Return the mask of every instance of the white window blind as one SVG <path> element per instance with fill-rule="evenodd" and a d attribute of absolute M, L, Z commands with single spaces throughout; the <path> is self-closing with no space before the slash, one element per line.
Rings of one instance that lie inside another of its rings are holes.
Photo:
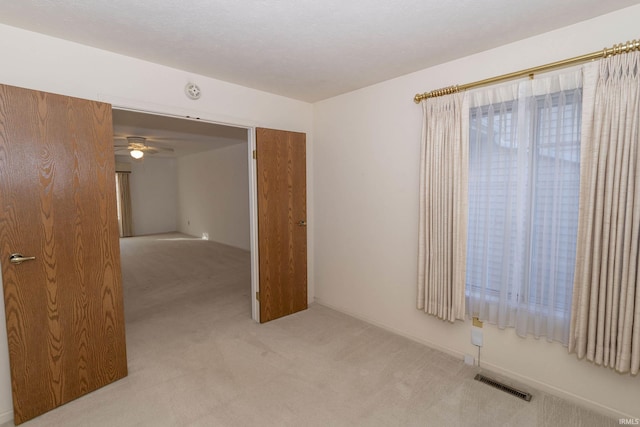
<path fill-rule="evenodd" d="M 579 71 L 565 75 L 508 85 L 486 91 L 472 97 L 470 113 L 469 191 L 469 215 L 467 261 L 467 309 L 469 314 L 502 327 L 515 327 L 520 336 L 532 334 L 567 344 L 569 328 L 578 215 L 581 96 Z"/>

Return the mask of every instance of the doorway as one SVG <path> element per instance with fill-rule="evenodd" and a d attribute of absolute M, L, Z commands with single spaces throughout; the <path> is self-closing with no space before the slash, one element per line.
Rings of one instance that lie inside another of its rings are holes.
<path fill-rule="evenodd" d="M 51 115 L 51 119 L 45 125 L 50 125 L 57 130 L 65 123 L 71 132 L 71 136 L 66 136 L 35 141 L 40 145 L 44 145 L 62 142 L 64 149 L 59 150 L 62 154 L 56 158 L 61 166 L 54 170 L 71 171 L 80 168 L 89 173 L 89 181 L 98 183 L 98 190 L 85 192 L 91 197 L 100 202 L 101 212 L 85 216 L 86 206 L 75 198 L 71 202 L 65 200 L 60 210 L 68 213 L 69 207 L 77 207 L 74 212 L 81 220 L 71 221 L 52 221 L 50 215 L 45 215 L 43 219 L 47 225 L 54 224 L 64 229 L 60 234 L 68 238 L 72 236 L 76 238 L 77 234 L 68 232 L 70 227 L 86 222 L 91 225 L 95 224 L 101 226 L 106 220 L 111 228 L 108 240 L 100 233 L 90 232 L 90 239 L 76 244 L 64 251 L 65 256 L 60 258 L 60 265 L 71 265 L 75 272 L 80 274 L 80 280 L 85 277 L 85 258 L 89 258 L 87 266 L 107 269 L 107 273 L 97 278 L 105 280 L 94 282 L 102 285 L 93 287 L 90 289 L 101 292 L 89 301 L 83 299 L 84 292 L 77 293 L 65 291 L 64 296 L 72 299 L 72 303 L 65 306 L 70 307 L 87 307 L 91 309 L 109 304 L 115 292 L 111 292 L 104 284 L 112 279 L 119 279 L 120 274 L 111 274 L 120 271 L 119 265 L 120 255 L 113 259 L 105 259 L 105 246 L 112 247 L 116 250 L 118 246 L 117 233 L 115 189 L 113 152 L 111 147 L 113 134 L 112 121 L 112 105 L 84 100 L 67 98 L 60 95 L 41 93 L 30 91 L 28 96 L 40 102 L 56 102 L 56 107 L 63 106 L 70 102 L 81 103 L 83 108 L 56 108 L 55 111 L 61 111 L 61 117 Z M 206 317 L 211 315 L 211 310 L 198 299 L 194 303 L 204 310 L 204 314 L 187 321 L 182 316 L 169 320 L 156 316 L 154 320 L 160 320 L 160 324 L 154 330 L 160 339 L 152 341 L 158 347 L 148 346 L 152 354 L 158 354 L 163 352 L 162 346 L 167 340 L 168 327 L 173 327 L 175 343 L 179 344 L 176 348 L 174 353 L 166 354 L 168 359 L 163 361 L 162 365 L 153 367 L 156 373 L 162 373 L 162 375 L 153 374 L 151 379 L 162 377 L 162 378 L 171 378 L 170 372 L 166 372 L 167 367 L 174 366 L 175 362 L 182 364 L 188 360 L 190 353 L 186 355 L 185 350 L 191 351 L 198 348 L 197 342 L 208 340 L 200 334 L 218 331 L 228 332 L 228 328 L 210 328 L 204 331 L 197 326 L 206 323 Z M 253 128 L 242 128 L 246 136 L 246 144 L 243 148 L 248 167 L 245 175 L 249 175 L 247 187 L 249 187 L 250 231 L 251 276 L 247 279 L 251 281 L 252 290 L 250 297 L 252 308 L 252 316 L 254 320 L 258 320 L 256 308 L 257 304 L 252 300 L 253 292 L 257 287 L 257 239 L 256 214 L 258 204 L 256 202 L 256 188 L 261 188 L 256 182 L 256 170 L 255 163 L 251 161 L 249 153 L 254 153 L 255 141 Z M 287 174 L 273 176 L 265 170 L 260 175 L 262 179 L 262 194 L 268 196 L 267 200 L 280 200 L 280 195 L 290 193 L 292 188 L 298 185 L 291 180 L 294 175 Z M 286 147 L 286 149 L 278 149 L 272 158 L 276 165 L 283 165 L 287 171 L 294 169 L 292 160 L 289 156 L 293 145 L 305 145 L 304 138 L 294 144 L 289 138 L 290 132 L 280 131 L 273 131 L 272 147 Z M 76 195 L 77 191 L 85 190 L 88 186 L 84 184 L 85 179 L 77 179 L 78 175 L 69 173 L 69 179 L 64 182 L 66 186 L 59 191 L 64 194 Z M 103 155 L 99 155 L 95 161 L 77 161 L 87 150 L 86 141 L 90 141 L 89 145 L 99 147 L 107 147 Z M 8 129 L 11 131 L 21 131 L 33 126 L 34 121 L 28 119 L 28 115 L 20 115 L 20 119 L 11 121 L 13 126 Z M 298 236 L 302 238 L 306 233 L 302 231 L 306 224 L 306 218 L 301 217 L 295 225 L 300 232 L 293 233 L 291 229 L 294 225 L 290 214 L 285 223 L 289 234 Z M 110 315 L 110 311 L 98 310 L 100 315 L 106 316 L 108 321 L 106 330 L 107 336 L 101 342 L 108 344 L 112 342 L 114 328 L 110 326 L 115 316 Z M 302 260 L 306 259 L 306 251 L 301 252 L 295 251 L 295 246 L 288 245 L 285 252 L 276 252 L 278 258 L 285 260 L 292 255 L 299 255 Z M 92 122 L 83 116 L 79 117 L 85 110 L 90 112 L 95 111 L 90 117 L 94 119 L 100 114 L 107 114 L 98 121 L 103 124 L 104 131 L 90 127 Z M 35 180 L 40 183 L 36 190 L 29 193 L 38 194 L 43 193 L 46 200 L 50 200 L 52 192 L 48 191 L 45 186 L 51 180 Z M 81 349 L 85 347 L 75 334 L 67 341 L 65 346 L 54 345 L 56 351 L 63 347 L 73 347 L 79 345 Z M 89 127 L 87 132 L 96 139 L 95 143 L 90 137 L 78 137 L 77 123 L 87 123 Z M 85 248 L 86 244 L 91 244 L 99 248 L 102 257 L 97 260 L 105 262 L 96 262 L 97 257 L 91 256 Z M 27 359 L 18 356 L 16 361 L 12 359 L 12 378 L 17 379 L 24 377 L 18 373 L 14 375 L 15 367 Z M 54 169 L 49 168 L 48 156 L 44 157 L 40 155 L 31 155 L 30 159 L 40 158 L 44 159 L 44 170 L 47 172 Z M 286 204 L 271 203 L 279 207 L 274 212 L 279 215 L 287 213 Z M 139 337 L 149 342 L 149 328 L 140 328 Z M 29 336 L 37 338 L 39 333 L 42 329 L 38 327 L 28 328 Z M 41 353 L 41 340 L 37 340 L 33 347 L 33 353 Z M 91 353 L 102 360 L 106 357 L 110 357 L 111 353 L 99 352 Z M 113 364 L 103 363 L 97 368 L 99 373 L 104 373 L 105 368 L 111 368 Z M 130 361 L 131 372 L 140 370 L 140 365 L 135 361 Z M 73 156 L 66 155 L 68 150 L 64 144 L 68 145 L 79 153 Z M 29 256 L 26 260 L 44 259 L 46 262 L 46 256 L 37 253 L 35 257 Z M 57 286 L 58 280 L 52 280 L 46 290 Z M 76 327 L 79 323 L 72 317 L 67 323 Z M 264 162 L 271 156 L 266 152 L 263 158 L 258 149 L 259 156 Z M 13 313 L 11 304 L 13 300 L 9 298 L 7 313 Z M 57 325 L 58 316 L 50 317 L 52 324 Z M 5 290 L 14 283 L 4 280 Z M 276 284 L 280 281 L 273 275 L 271 283 Z M 270 221 L 273 217 L 265 212 L 264 217 Z M 76 363 L 79 368 L 83 368 L 85 364 L 81 361 Z M 47 149 L 38 151 L 48 155 L 51 151 Z M 4 194 L 16 194 L 21 192 L 5 191 Z M 303 155 L 300 159 L 300 164 L 304 165 L 305 160 Z M 65 191 L 69 188 L 76 189 L 76 192 Z M 189 238 L 194 241 L 204 241 L 203 239 Z M 85 387 L 81 390 L 84 394 L 89 390 Z M 23 139 L 15 138 L 7 138 L 11 141 Z M 17 164 L 21 165 L 29 162 L 19 161 Z M 75 372 L 71 362 L 71 375 Z M 118 296 L 119 303 L 122 307 L 122 299 Z M 195 334 L 187 334 L 182 332 L 198 332 Z M 137 113 L 149 114 L 147 112 L 137 111 Z M 200 313 L 194 310 L 188 314 Z M 4 276 L 12 277 L 12 272 Z M 17 354 L 14 346 L 12 354 Z M 62 218 L 69 217 L 71 215 L 63 215 Z M 81 339 L 87 334 L 80 334 Z M 199 358 L 198 363 L 202 363 L 202 358 Z M 19 99 L 23 99 L 27 96 L 20 96 Z M 303 284 L 306 289 L 306 278 Z M 124 356 L 124 345 L 121 352 Z M 118 383 L 122 385 L 126 387 L 126 383 Z M 57 406 L 65 402 L 57 402 Z M 305 151 L 292 150 L 301 153 Z M 40 265 L 36 262 L 30 265 Z M 46 108 L 47 113 L 52 109 Z M 60 328 L 55 327 L 56 333 Z M 43 135 L 50 135 L 45 131 Z M 210 351 L 205 353 L 210 356 Z M 119 285 L 117 291 L 121 291 Z M 13 317 L 7 320 L 13 321 Z M 7 323 L 9 331 L 12 331 Z M 145 357 L 141 354 L 141 360 Z M 125 376 L 127 368 L 125 364 Z M 22 419 L 18 415 L 16 419 Z M 25 139 L 28 143 L 30 138 Z M 279 191 L 274 193 L 275 188 Z M 36 380 L 33 384 L 38 385 Z M 161 116 L 166 118 L 172 116 Z M 139 137 L 137 142 L 141 142 Z M 287 163 L 282 163 L 283 159 Z M 281 209 L 284 205 L 286 209 Z M 276 240 L 280 240 L 279 235 Z M 80 260 L 80 265 L 76 262 Z M 80 285 L 85 282 L 80 281 Z M 40 299 L 45 299 L 46 295 Z M 91 336 L 98 335 L 92 333 Z M 34 322 L 39 324 L 43 322 Z"/>
<path fill-rule="evenodd" d="M 257 290 L 257 234 L 255 190 L 255 164 L 251 160 L 255 144 L 253 128 L 218 123 L 194 117 L 176 116 L 113 106 L 114 141 L 116 164 L 130 172 L 133 236 L 178 232 L 197 238 L 213 241 L 250 251 L 251 261 L 251 297 Z M 149 150 L 139 159 L 134 159 L 131 155 L 130 137 L 141 138 Z M 259 321 L 258 308 L 254 299 L 250 297 L 252 320 Z"/>

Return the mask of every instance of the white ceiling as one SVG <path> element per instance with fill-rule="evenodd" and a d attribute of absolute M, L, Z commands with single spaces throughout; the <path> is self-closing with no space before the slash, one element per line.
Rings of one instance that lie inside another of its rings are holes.
<path fill-rule="evenodd" d="M 215 149 L 235 144 L 246 143 L 248 140 L 247 129 L 215 124 L 198 120 L 163 116 L 131 111 L 113 109 L 114 139 L 114 144 L 126 144 L 126 137 L 134 136 L 147 138 L 147 145 L 163 148 L 173 148 L 173 152 L 160 152 L 152 156 L 157 157 L 177 157 Z M 127 155 L 126 150 L 123 154 L 117 151 L 116 155 Z"/>
<path fill-rule="evenodd" d="M 638 0 L 189 0 L 0 0 L 0 23 L 23 28 L 277 94 L 310 102 L 314 102 L 438 64 L 571 24 L 638 3 Z"/>
<path fill-rule="evenodd" d="M 173 0 L 0 0 L 0 23 L 22 28 L 166 65 L 249 87 L 310 102 L 317 101 L 441 63 L 571 24 L 638 3 L 638 0 L 246 0 L 194 0 L 181 2 Z M 126 111 L 114 111 L 114 136 L 121 139 L 130 136 L 145 136 L 150 144 L 174 148 L 176 157 L 247 141 L 246 129 Z M 166 152 L 155 156 L 173 156 Z"/>

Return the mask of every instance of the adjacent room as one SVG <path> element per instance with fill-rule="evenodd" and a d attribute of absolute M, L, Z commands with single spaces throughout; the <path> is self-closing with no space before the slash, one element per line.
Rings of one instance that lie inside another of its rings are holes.
<path fill-rule="evenodd" d="M 167 313 L 167 309 L 184 310 L 190 300 L 203 300 L 204 295 L 218 293 L 225 288 L 243 298 L 244 316 L 251 317 L 250 291 L 249 182 L 247 129 L 220 125 L 195 119 L 179 118 L 115 109 L 113 115 L 118 217 L 126 321 L 130 332 L 134 322 Z"/>
<path fill-rule="evenodd" d="M 640 424 L 640 330 L 639 205 L 640 5 L 637 0 L 410 1 L 234 2 L 100 1 L 0 2 L 0 217 L 4 304 L 0 304 L 0 426 L 57 426 L 512 426 L 607 426 Z M 302 310 L 261 324 L 254 311 L 271 288 L 252 288 L 260 275 L 274 283 L 296 276 L 304 286 Z M 266 129 L 297 135 L 272 165 L 285 196 L 304 195 L 301 211 L 259 183 L 259 132 Z M 107 207 L 118 214 L 121 261 L 95 262 L 113 251 L 101 224 L 89 232 L 49 233 L 54 225 L 77 227 L 101 218 Z M 29 279 L 73 260 L 64 278 L 96 276 L 90 304 L 50 279 L 32 286 Z M 104 352 L 87 353 L 82 318 L 86 310 L 104 307 Z M 265 239 L 289 250 L 269 259 L 258 245 L 260 234 L 276 219 L 253 204 L 258 198 L 273 205 L 288 226 Z M 104 283 L 121 269 L 125 324 L 111 318 L 113 292 Z M 117 188 L 101 179 L 87 192 L 80 177 L 94 178 L 115 165 Z M 44 384 L 38 394 L 14 401 L 15 390 L 25 382 Z M 49 159 L 54 144 L 74 166 L 62 169 Z M 70 197 L 69 210 L 49 212 L 56 195 Z M 11 191 L 23 182 L 36 187 L 33 198 Z M 15 216 L 21 196 L 37 207 Z M 60 138 L 52 119 L 66 120 L 68 133 Z M 60 321 L 55 304 L 68 305 L 69 322 Z M 25 149 L 35 136 L 44 138 L 45 148 Z M 91 199 L 102 211 L 75 202 L 75 196 Z M 28 246 L 24 233 L 42 237 L 42 244 Z M 57 177 L 70 179 L 70 191 L 55 186 Z M 30 106 L 48 99 L 60 109 Z M 21 345 L 29 333 L 42 345 Z M 110 344 L 126 334 L 126 349 Z M 13 221 L 22 226 L 22 235 L 8 228 Z M 74 119 L 81 112 L 87 131 Z M 33 379 L 36 367 L 46 374 Z M 21 419 L 23 404 L 31 412 Z"/>

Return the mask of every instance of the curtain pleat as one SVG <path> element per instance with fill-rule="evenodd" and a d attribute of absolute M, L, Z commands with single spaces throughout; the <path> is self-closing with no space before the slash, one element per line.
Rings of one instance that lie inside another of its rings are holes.
<path fill-rule="evenodd" d="M 621 373 L 638 374 L 640 366 L 640 302 L 638 261 L 640 238 L 640 183 L 638 139 L 640 124 L 640 53 L 634 52 L 608 58 L 586 67 L 583 117 L 579 222 L 569 350 L 599 365 L 610 367 Z"/>
<path fill-rule="evenodd" d="M 464 319 L 465 307 L 466 245 L 467 213 L 468 116 L 463 93 L 423 100 L 423 111 L 424 117 L 420 161 L 420 198 L 418 294 L 417 301 L 417 308 L 441 319 L 453 322 L 457 319 Z"/>
<path fill-rule="evenodd" d="M 118 202 L 119 214 L 119 219 L 120 237 L 128 237 L 133 236 L 133 234 L 131 200 L 129 177 L 129 173 L 117 173 L 118 196 L 119 198 Z"/>

